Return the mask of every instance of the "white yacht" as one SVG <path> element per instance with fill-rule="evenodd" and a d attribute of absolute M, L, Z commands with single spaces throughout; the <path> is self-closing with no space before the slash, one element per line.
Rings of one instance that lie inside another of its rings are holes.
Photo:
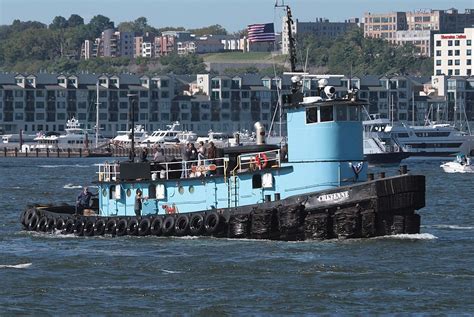
<path fill-rule="evenodd" d="M 1 135 L 1 147 L 3 148 L 5 147 L 10 149 L 13 148 L 20 148 L 30 147 L 36 143 L 35 138 L 39 135 L 33 134 L 34 135 L 26 134 L 22 133 L 21 135 L 19 134 L 9 134 Z"/>
<path fill-rule="evenodd" d="M 78 120 L 73 117 L 73 118 L 67 121 L 66 125 L 65 134 L 61 134 L 57 132 L 39 133 L 35 139 L 36 143 L 32 148 L 45 149 L 91 149 L 96 147 L 99 148 L 109 144 L 109 140 L 99 135 L 97 137 L 97 147 L 95 143 L 95 134 L 94 130 L 81 128 L 81 125 Z"/>
<path fill-rule="evenodd" d="M 226 147 L 230 146 L 229 136 L 227 134 L 220 132 L 215 132 L 211 130 L 210 130 L 207 137 L 199 137 L 197 138 L 197 142 L 201 142 L 207 143 L 212 141 L 216 147 L 223 148 L 221 147 Z"/>
<path fill-rule="evenodd" d="M 112 139 L 112 144 L 117 147 L 129 147 L 131 143 L 131 130 L 127 130 L 125 131 L 117 131 L 117 135 Z M 135 144 L 140 144 L 146 140 L 149 136 L 148 132 L 146 131 L 142 125 L 135 125 L 134 132 L 134 140 Z"/>
<path fill-rule="evenodd" d="M 409 155 L 392 135 L 390 132 L 391 128 L 390 120 L 371 115 L 370 120 L 363 121 L 363 125 L 364 129 L 363 134 L 363 147 L 365 159 L 370 163 L 398 163 L 409 156 Z"/>
<path fill-rule="evenodd" d="M 474 135 L 456 129 L 453 125 L 447 124 L 428 123 L 430 124 L 423 126 L 409 126 L 405 124 L 388 127 L 388 131 L 395 138 L 405 151 L 409 152 L 410 156 L 433 157 L 445 157 L 454 155 L 460 153 L 467 155 L 472 155 L 471 151 L 474 147 Z"/>
<path fill-rule="evenodd" d="M 197 134 L 191 131 L 184 131 L 180 130 L 180 123 L 176 121 L 172 124 L 167 126 L 169 128 L 166 130 L 157 130 L 155 131 L 145 139 L 141 142 L 140 146 L 145 147 L 152 147 L 159 144 L 168 143 L 175 143 L 179 141 L 181 143 L 194 142 L 198 139 Z"/>

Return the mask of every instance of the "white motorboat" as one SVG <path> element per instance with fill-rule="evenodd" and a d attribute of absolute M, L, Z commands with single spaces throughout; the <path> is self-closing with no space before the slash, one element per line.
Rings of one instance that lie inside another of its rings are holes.
<path fill-rule="evenodd" d="M 67 121 L 66 125 L 65 134 L 61 134 L 57 132 L 42 133 L 38 133 L 37 137 L 34 139 L 37 143 L 31 147 L 33 148 L 44 149 L 89 149 L 95 147 L 99 148 L 109 144 L 109 140 L 99 135 L 97 137 L 97 146 L 94 145 L 95 132 L 90 129 L 81 128 L 81 123 L 73 117 L 73 118 Z"/>
<path fill-rule="evenodd" d="M 153 131 L 151 135 L 150 135 L 145 139 L 141 142 L 140 146 L 145 147 L 152 147 L 159 144 L 168 143 L 172 143 L 181 142 L 179 143 L 195 142 L 197 139 L 197 134 L 191 131 L 186 131 L 180 130 L 180 123 L 176 121 L 172 124 L 167 126 L 169 128 L 166 130 L 159 130 Z"/>
<path fill-rule="evenodd" d="M 131 143 L 131 130 L 128 130 L 124 131 L 117 131 L 117 135 L 112 139 L 112 143 L 114 146 L 121 147 L 129 147 Z M 146 131 L 142 125 L 136 125 L 134 129 L 134 140 L 135 144 L 140 144 L 146 140 L 149 136 L 148 132 Z"/>
<path fill-rule="evenodd" d="M 458 155 L 457 155 L 455 160 L 453 161 L 444 163 L 439 166 L 447 173 L 474 173 L 474 165 L 471 158 L 466 156 L 462 154 Z"/>

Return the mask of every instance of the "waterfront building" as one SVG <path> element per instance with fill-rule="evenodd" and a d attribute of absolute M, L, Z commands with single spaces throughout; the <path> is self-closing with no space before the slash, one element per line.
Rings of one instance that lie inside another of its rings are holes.
<path fill-rule="evenodd" d="M 352 29 L 359 27 L 359 18 L 354 18 L 341 22 L 330 22 L 328 19 L 318 18 L 313 22 L 301 22 L 296 19 L 296 21 L 292 26 L 292 32 L 295 37 L 310 34 L 320 38 L 329 38 L 333 39 L 342 35 Z M 282 22 L 282 54 L 289 54 L 289 44 L 288 33 L 287 18 L 285 15 Z"/>
<path fill-rule="evenodd" d="M 261 121 L 268 130 L 279 101 L 278 96 L 289 92 L 291 84 L 290 76 L 270 77 L 251 74 L 228 76 L 214 76 L 209 74 L 156 76 L 75 74 L 0 74 L 0 129 L 5 133 L 18 133 L 21 129 L 27 133 L 57 131 L 64 131 L 66 120 L 74 117 L 84 124 L 86 128 L 94 128 L 96 119 L 96 83 L 99 82 L 99 120 L 101 132 L 104 136 L 113 137 L 119 131 L 128 130 L 131 105 L 135 106 L 135 122 L 144 126 L 149 130 L 165 129 L 171 122 L 180 121 L 183 129 L 192 130 L 202 137 L 210 130 L 231 133 L 241 130 L 252 130 L 254 122 Z M 361 99 L 368 99 L 369 105 L 367 111 L 395 121 L 412 121 L 415 113 L 415 121 L 423 121 L 429 109 L 447 109 L 451 115 L 455 103 L 459 109 L 462 104 L 470 121 L 474 120 L 474 77 L 438 77 L 436 82 L 428 77 L 392 76 L 373 76 L 349 77 L 331 76 L 328 84 L 335 87 L 338 94 L 342 95 L 350 87 L 358 88 Z M 303 78 L 304 95 L 311 96 L 317 95 L 318 80 L 314 78 Z"/>
<path fill-rule="evenodd" d="M 364 37 L 383 38 L 391 43 L 401 45 L 406 43 L 410 43 L 417 47 L 421 55 L 430 56 L 433 49 L 433 35 L 440 33 L 449 33 L 462 32 L 465 27 L 471 27 L 474 23 L 474 9 L 466 9 L 464 13 L 460 13 L 455 9 L 447 10 L 419 10 L 407 12 L 372 13 L 368 12 L 364 14 Z"/>
<path fill-rule="evenodd" d="M 434 61 L 434 75 L 461 76 L 471 76 L 473 73 L 474 28 L 466 28 L 463 33 L 437 34 L 434 36 L 435 46 L 434 48 L 435 52 Z"/>

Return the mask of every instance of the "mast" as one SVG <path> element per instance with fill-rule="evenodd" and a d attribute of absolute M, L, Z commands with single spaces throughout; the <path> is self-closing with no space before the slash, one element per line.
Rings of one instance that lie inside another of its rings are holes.
<path fill-rule="evenodd" d="M 412 93 L 412 125 L 415 126 L 415 94 L 413 90 Z"/>
<path fill-rule="evenodd" d="M 98 146 L 98 139 L 99 121 L 99 104 L 100 106 L 99 97 L 99 81 L 97 81 L 96 86 L 96 118 L 95 137 L 95 148 L 99 147 Z"/>

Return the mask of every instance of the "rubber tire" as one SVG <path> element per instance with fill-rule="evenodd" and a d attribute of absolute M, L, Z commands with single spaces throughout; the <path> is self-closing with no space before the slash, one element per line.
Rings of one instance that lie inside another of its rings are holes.
<path fill-rule="evenodd" d="M 106 227 L 106 224 L 104 220 L 102 219 L 98 219 L 95 223 L 95 235 L 100 236 L 104 235 Z"/>
<path fill-rule="evenodd" d="M 138 235 L 139 223 L 139 222 L 137 218 L 132 218 L 129 222 L 127 228 L 127 234 L 133 236 L 134 236 Z"/>
<path fill-rule="evenodd" d="M 57 222 L 55 218 L 49 218 L 47 224 L 46 230 L 47 232 L 51 232 L 55 230 L 56 226 L 56 222 Z"/>
<path fill-rule="evenodd" d="M 175 221 L 175 232 L 177 236 L 185 236 L 187 233 L 188 235 L 189 227 L 189 218 L 188 216 L 183 214 L 178 216 Z"/>
<path fill-rule="evenodd" d="M 127 234 L 128 222 L 126 219 L 121 219 L 117 224 L 117 228 L 116 232 L 117 236 L 123 236 Z"/>
<path fill-rule="evenodd" d="M 29 225 L 31 220 L 34 215 L 37 215 L 37 213 L 35 209 L 29 209 L 25 215 L 25 221 L 24 219 L 26 229 L 28 230 L 32 230 Z"/>
<path fill-rule="evenodd" d="M 173 235 L 174 231 L 175 223 L 175 218 L 172 216 L 167 216 L 164 221 L 162 227 L 162 229 L 163 235 L 167 235 L 169 236 Z"/>
<path fill-rule="evenodd" d="M 205 229 L 204 222 L 204 216 L 201 214 L 194 214 L 190 219 L 189 225 L 190 233 L 195 236 L 202 235 Z"/>
<path fill-rule="evenodd" d="M 150 232 L 151 234 L 156 236 L 160 236 L 162 234 L 162 230 L 163 222 L 164 222 L 163 217 L 159 216 L 159 217 L 154 218 L 152 222 L 151 221 Z"/>
<path fill-rule="evenodd" d="M 37 224 L 38 226 L 39 219 L 38 215 L 34 214 L 30 219 L 30 221 L 28 223 L 28 230 L 32 231 L 36 231 L 37 229 Z"/>
<path fill-rule="evenodd" d="M 27 226 L 25 222 L 26 216 L 26 212 L 27 214 L 28 210 L 25 210 L 21 212 L 20 217 L 20 223 L 22 224 L 23 228 L 26 228 Z"/>
<path fill-rule="evenodd" d="M 58 218 L 56 222 L 56 224 L 55 229 L 58 230 L 63 230 L 65 226 L 65 222 L 63 218 Z"/>
<path fill-rule="evenodd" d="M 105 232 L 106 234 L 110 234 L 114 236 L 116 233 L 117 227 L 117 223 L 116 219 L 109 219 L 106 224 Z"/>
<path fill-rule="evenodd" d="M 85 223 L 83 233 L 84 231 L 84 235 L 89 237 L 94 236 L 95 230 L 95 222 L 91 220 L 87 220 Z"/>
<path fill-rule="evenodd" d="M 205 224 L 204 222 L 206 232 L 209 234 L 215 234 L 219 232 L 222 223 L 221 218 L 221 216 L 216 212 L 212 212 L 208 214 L 207 213 L 205 220 Z"/>
<path fill-rule="evenodd" d="M 37 227 L 38 229 L 38 231 L 45 232 L 47 231 L 48 218 L 45 216 L 43 216 L 38 223 Z"/>
<path fill-rule="evenodd" d="M 74 231 L 75 235 L 79 236 L 83 236 L 84 234 L 84 229 L 85 225 L 84 220 L 81 216 L 80 218 L 76 218 L 76 219 L 74 222 Z"/>
<path fill-rule="evenodd" d="M 74 219 L 70 218 L 66 221 L 64 228 L 64 233 L 67 234 L 73 234 L 74 232 L 75 223 Z"/>
<path fill-rule="evenodd" d="M 144 218 L 140 221 L 139 225 L 138 234 L 140 236 L 145 236 L 150 234 L 150 232 L 151 222 L 149 218 Z"/>

